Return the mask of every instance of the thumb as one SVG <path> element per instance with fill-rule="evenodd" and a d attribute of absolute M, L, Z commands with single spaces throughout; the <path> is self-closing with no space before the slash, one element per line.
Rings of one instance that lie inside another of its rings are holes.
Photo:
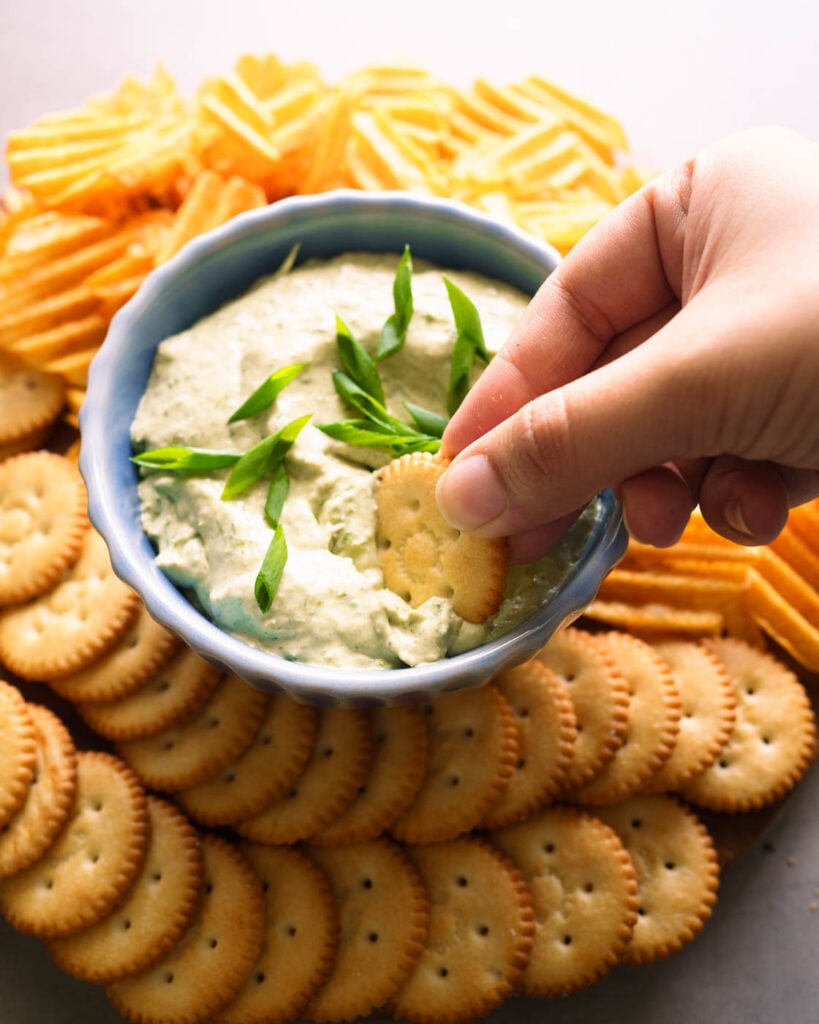
<path fill-rule="evenodd" d="M 458 454 L 439 481 L 437 496 L 442 513 L 455 527 L 488 537 L 517 535 L 551 522 L 583 506 L 599 491 L 674 459 L 709 454 L 709 404 L 701 399 L 709 362 L 698 341 L 703 335 L 685 309 L 648 341 L 612 362 L 532 400 Z"/>

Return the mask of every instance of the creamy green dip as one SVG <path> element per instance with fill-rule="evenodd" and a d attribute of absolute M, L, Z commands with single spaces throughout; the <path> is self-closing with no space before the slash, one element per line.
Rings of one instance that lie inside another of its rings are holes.
<path fill-rule="evenodd" d="M 272 276 L 187 330 L 162 342 L 130 433 L 136 451 L 170 445 L 243 451 L 299 416 L 314 414 L 285 458 L 291 486 L 280 520 L 288 543 L 288 561 L 271 609 L 263 615 L 254 599 L 254 581 L 272 536 L 263 514 L 266 487 L 260 484 L 233 501 L 220 499 L 228 469 L 194 477 L 153 471 L 139 482 L 143 526 L 156 547 L 158 564 L 173 582 L 186 590 L 220 628 L 288 659 L 328 665 L 368 668 L 396 667 L 427 662 L 477 646 L 525 618 L 553 592 L 578 552 L 594 515 L 588 514 L 553 551 L 534 565 L 511 568 L 505 599 L 496 616 L 481 627 L 462 621 L 444 598 L 432 598 L 416 610 L 383 586 L 375 545 L 374 469 L 391 458 L 386 451 L 351 447 L 329 438 L 314 426 L 348 418 L 350 414 L 335 392 L 330 374 L 338 367 L 335 316 L 341 316 L 359 342 L 372 352 L 392 307 L 392 289 L 398 258 L 354 252 L 328 261 L 311 261 L 288 273 Z M 402 399 L 444 414 L 455 328 L 441 270 L 415 261 L 411 280 L 415 309 L 404 349 L 378 364 L 389 410 L 404 418 Z M 446 272 L 479 309 L 488 348 L 497 352 L 526 305 L 528 297 L 505 285 L 470 273 Z M 227 426 L 228 418 L 273 370 L 296 363 L 309 364 L 264 414 Z"/>

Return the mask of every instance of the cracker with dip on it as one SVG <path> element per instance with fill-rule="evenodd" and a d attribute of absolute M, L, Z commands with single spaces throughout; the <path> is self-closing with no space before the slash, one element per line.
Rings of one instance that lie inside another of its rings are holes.
<path fill-rule="evenodd" d="M 594 507 L 553 551 L 533 566 L 507 568 L 503 542 L 479 542 L 475 575 L 490 586 L 484 596 L 467 580 L 457 594 L 463 558 L 445 570 L 442 584 L 405 595 L 384 564 L 386 518 L 378 526 L 377 493 L 403 488 L 397 466 L 437 466 L 441 432 L 483 366 L 502 345 L 527 304 L 527 296 L 505 284 L 471 273 L 451 273 L 427 264 L 413 266 L 408 248 L 401 256 L 356 252 L 282 269 L 183 332 L 162 342 L 131 429 L 136 461 L 145 472 L 139 486 L 143 527 L 157 549 L 157 564 L 223 630 L 288 659 L 359 668 L 389 668 L 430 662 L 474 647 L 507 631 L 545 601 L 564 577 L 588 531 Z M 432 569 L 473 540 L 447 527 L 426 560 Z M 388 518 L 401 511 L 400 494 Z"/>

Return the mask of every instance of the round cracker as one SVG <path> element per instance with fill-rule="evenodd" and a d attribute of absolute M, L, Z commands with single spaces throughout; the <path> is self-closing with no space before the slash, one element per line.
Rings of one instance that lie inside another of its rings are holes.
<path fill-rule="evenodd" d="M 490 807 L 482 822 L 482 828 L 499 828 L 521 820 L 552 801 L 561 788 L 572 757 L 577 734 L 574 711 L 567 687 L 541 662 L 534 658 L 525 664 L 503 672 L 493 678 L 492 683 L 505 697 L 514 713 L 518 740 L 518 756 L 514 771 L 496 803 Z"/>
<path fill-rule="evenodd" d="M 414 800 L 420 788 L 426 771 L 428 743 L 426 717 L 418 706 L 380 707 L 369 710 L 375 748 L 373 760 L 365 780 L 359 787 L 356 797 L 335 819 L 312 835 L 311 844 L 321 846 L 335 846 L 361 843 L 379 836 Z"/>
<path fill-rule="evenodd" d="M 23 804 L 34 776 L 37 754 L 37 743 L 34 723 L 26 703 L 19 690 L 0 678 L 0 825 L 7 823 Z"/>
<path fill-rule="evenodd" d="M 74 674 L 48 681 L 52 690 L 62 697 L 75 703 L 104 702 L 117 700 L 136 690 L 166 666 L 181 645 L 180 639 L 153 620 L 144 605 L 140 601 L 139 611 L 129 627 L 113 647 L 90 665 Z"/>
<path fill-rule="evenodd" d="M 329 976 L 304 1012 L 306 1019 L 318 1022 L 343 1021 L 365 1016 L 388 1001 L 406 981 L 418 962 L 426 935 L 428 906 L 424 889 L 416 870 L 398 845 L 383 838 L 341 849 L 311 848 L 309 852 L 327 875 L 335 898 L 340 925 L 338 950 Z"/>
<path fill-rule="evenodd" d="M 77 776 L 75 796 L 66 824 L 43 857 L 27 869 L 0 881 L 0 907 L 12 925 L 20 931 L 46 939 L 70 934 L 92 925 L 108 913 L 129 888 L 141 868 L 148 845 L 149 827 L 146 795 L 133 772 L 112 755 L 97 751 L 85 751 L 77 753 Z"/>
<path fill-rule="evenodd" d="M 680 729 L 671 755 L 645 787 L 647 791 L 656 792 L 679 790 L 688 781 L 714 762 L 730 736 L 736 716 L 736 699 L 728 673 L 715 654 L 702 644 L 692 641 L 669 641 L 658 641 L 653 645 L 671 668 L 681 699 Z"/>
<path fill-rule="evenodd" d="M 87 502 L 84 484 L 76 466 L 64 456 L 49 451 L 36 451 L 12 457 L 0 464 L 0 606 L 22 604 L 42 594 L 56 583 L 65 569 L 78 558 L 88 524 L 86 508 Z"/>
<path fill-rule="evenodd" d="M 150 789 L 172 792 L 193 786 L 212 778 L 233 761 L 251 744 L 264 716 L 269 698 L 265 693 L 255 689 L 235 675 L 225 674 L 220 679 L 208 699 L 198 706 L 189 717 L 156 735 L 118 743 L 118 752 Z"/>
<path fill-rule="evenodd" d="M 428 724 L 429 748 L 426 773 L 416 798 L 406 811 L 397 818 L 389 830 L 396 839 L 411 843 L 442 842 L 453 839 L 477 826 L 499 798 L 512 774 L 518 759 L 517 731 L 512 710 L 505 698 L 493 685 L 444 695 L 425 705 Z"/>
<path fill-rule="evenodd" d="M 98 734 L 113 741 L 134 740 L 153 736 L 166 731 L 188 717 L 210 697 L 222 677 L 219 670 L 188 648 L 181 648 L 167 663 L 137 689 L 115 700 L 77 704 L 77 710 L 88 726 Z"/>
<path fill-rule="evenodd" d="M 66 570 L 53 588 L 27 604 L 7 609 L 0 614 L 0 657 L 13 672 L 25 679 L 44 680 L 74 673 L 90 663 L 115 644 L 128 627 L 139 608 L 139 595 L 114 575 L 105 542 L 94 528 L 90 527 L 84 533 L 82 549 L 76 562 Z"/>
<path fill-rule="evenodd" d="M 615 832 L 599 819 L 576 808 L 557 806 L 544 809 L 524 822 L 492 833 L 492 839 L 519 869 L 532 894 L 535 923 L 534 943 L 521 985 L 526 995 L 544 997 L 564 996 L 596 982 L 620 961 L 637 919 L 637 884 L 633 863 Z"/>
<path fill-rule="evenodd" d="M 578 734 L 564 782 L 564 792 L 570 793 L 585 786 L 612 758 L 625 739 L 628 721 L 628 685 L 612 658 L 595 640 L 592 635 L 573 627 L 559 631 L 536 656 L 544 664 L 568 687 L 575 713 Z"/>
<path fill-rule="evenodd" d="M 106 984 L 143 971 L 162 958 L 180 939 L 191 923 L 201 897 L 203 878 L 203 863 L 197 831 L 179 810 L 166 801 L 154 796 L 148 796 L 150 841 L 142 868 L 125 897 L 112 912 L 90 927 L 67 937 L 50 940 L 47 949 L 60 969 L 79 979 L 99 984 Z"/>
<path fill-rule="evenodd" d="M 728 740 L 713 763 L 681 787 L 682 794 L 689 801 L 712 810 L 737 812 L 752 811 L 776 802 L 793 788 L 807 769 L 814 755 L 816 730 L 812 706 L 804 687 L 794 673 L 772 655 L 735 638 L 715 638 L 702 641 L 706 648 L 718 657 L 725 667 L 733 686 L 736 703 L 735 722 Z"/>
<path fill-rule="evenodd" d="M 662 794 L 637 796 L 614 806 L 596 809 L 595 813 L 615 830 L 629 853 L 635 868 L 638 890 L 638 914 L 631 939 L 623 953 L 623 960 L 634 964 L 646 963 L 668 956 L 690 941 L 701 931 L 712 912 L 719 882 L 717 858 L 712 838 L 697 817 L 674 797 Z"/>
<path fill-rule="evenodd" d="M 338 946 L 339 923 L 335 900 L 327 878 L 315 863 L 298 850 L 287 847 L 266 847 L 246 843 L 241 849 L 262 882 L 266 912 L 266 921 L 264 945 L 244 987 L 233 1001 L 220 1012 L 214 1024 L 280 1024 L 300 1018 L 307 1004 L 329 975 Z"/>
<path fill-rule="evenodd" d="M 0 351 L 0 450 L 10 454 L 14 451 L 35 447 L 42 443 L 61 413 L 65 399 L 65 386 L 59 376 L 31 367 L 9 353 Z"/>
<path fill-rule="evenodd" d="M 420 874 L 430 906 L 428 935 L 419 963 L 404 987 L 390 1004 L 396 1017 L 420 1024 L 450 1024 L 482 1017 L 501 1004 L 518 987 L 530 955 L 535 930 L 531 896 L 518 870 L 495 846 L 471 836 L 440 844 L 410 847 L 407 852 Z"/>
<path fill-rule="evenodd" d="M 329 707 L 320 709 L 314 744 L 305 767 L 285 795 L 260 813 L 237 824 L 237 830 L 245 839 L 264 844 L 286 844 L 308 839 L 336 817 L 352 801 L 365 778 L 372 762 L 373 744 L 370 720 L 365 710 Z"/>
<path fill-rule="evenodd" d="M 117 1011 L 134 1024 L 189 1024 L 210 1019 L 232 1000 L 243 987 L 261 951 L 264 933 L 264 905 L 261 884 L 251 866 L 235 847 L 219 837 L 205 834 L 201 838 L 205 882 L 203 895 L 196 916 L 182 938 L 168 954 L 146 971 L 113 983 L 105 988 Z"/>
<path fill-rule="evenodd" d="M 0 830 L 0 878 L 9 876 L 25 869 L 41 858 L 63 828 L 71 809 L 76 787 L 77 765 L 76 749 L 69 732 L 61 720 L 51 710 L 30 702 L 27 706 L 34 726 L 36 745 L 36 758 L 33 776 L 23 803 L 12 818 Z M 4 728 L 0 721 L 0 734 Z"/>
<path fill-rule="evenodd" d="M 484 623 L 499 608 L 505 591 L 508 560 L 505 540 L 480 538 L 457 530 L 446 521 L 440 511 L 435 496 L 436 485 L 446 466 L 442 457 L 416 451 L 393 460 L 377 473 L 375 491 L 377 515 L 376 542 L 385 585 L 414 607 L 435 596 L 450 600 L 455 613 L 471 623 Z"/>
<path fill-rule="evenodd" d="M 314 707 L 298 703 L 285 695 L 271 695 L 265 717 L 251 744 L 241 755 L 210 780 L 176 793 L 176 799 L 194 820 L 213 827 L 238 823 L 261 812 L 265 808 L 284 797 L 303 770 L 312 751 L 317 729 L 318 713 Z"/>
<path fill-rule="evenodd" d="M 596 639 L 615 660 L 628 685 L 629 695 L 628 721 L 625 738 L 612 757 L 587 785 L 572 794 L 572 802 L 595 805 L 615 803 L 640 791 L 671 755 L 678 734 L 681 709 L 680 697 L 671 669 L 661 656 L 648 643 L 629 634 L 610 632 L 596 635 Z"/>

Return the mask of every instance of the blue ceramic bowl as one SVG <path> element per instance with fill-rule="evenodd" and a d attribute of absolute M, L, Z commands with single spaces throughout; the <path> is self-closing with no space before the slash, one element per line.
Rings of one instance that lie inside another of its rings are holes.
<path fill-rule="evenodd" d="M 479 271 L 533 294 L 560 259 L 550 246 L 459 203 L 401 193 L 338 192 L 286 199 L 240 216 L 227 225 L 192 241 L 173 259 L 150 275 L 135 297 L 114 317 L 106 341 L 90 368 L 88 393 L 80 414 L 82 438 L 80 468 L 88 488 L 90 518 L 107 543 L 116 573 L 139 593 L 152 616 L 209 661 L 259 687 L 314 703 L 357 706 L 398 703 L 477 685 L 500 670 L 526 660 L 591 601 L 605 573 L 625 553 L 626 537 L 619 508 L 611 493 L 602 495 L 601 512 L 577 563 L 558 593 L 522 624 L 504 636 L 471 651 L 430 664 L 390 670 L 345 669 L 289 662 L 230 636 L 204 617 L 156 566 L 154 551 L 140 524 L 136 469 L 131 462 L 130 427 L 151 369 L 157 344 L 218 308 L 279 266 L 294 244 L 300 243 L 299 259 L 330 257 L 353 249 L 401 253 L 408 242 L 414 255 L 446 267 Z"/>

